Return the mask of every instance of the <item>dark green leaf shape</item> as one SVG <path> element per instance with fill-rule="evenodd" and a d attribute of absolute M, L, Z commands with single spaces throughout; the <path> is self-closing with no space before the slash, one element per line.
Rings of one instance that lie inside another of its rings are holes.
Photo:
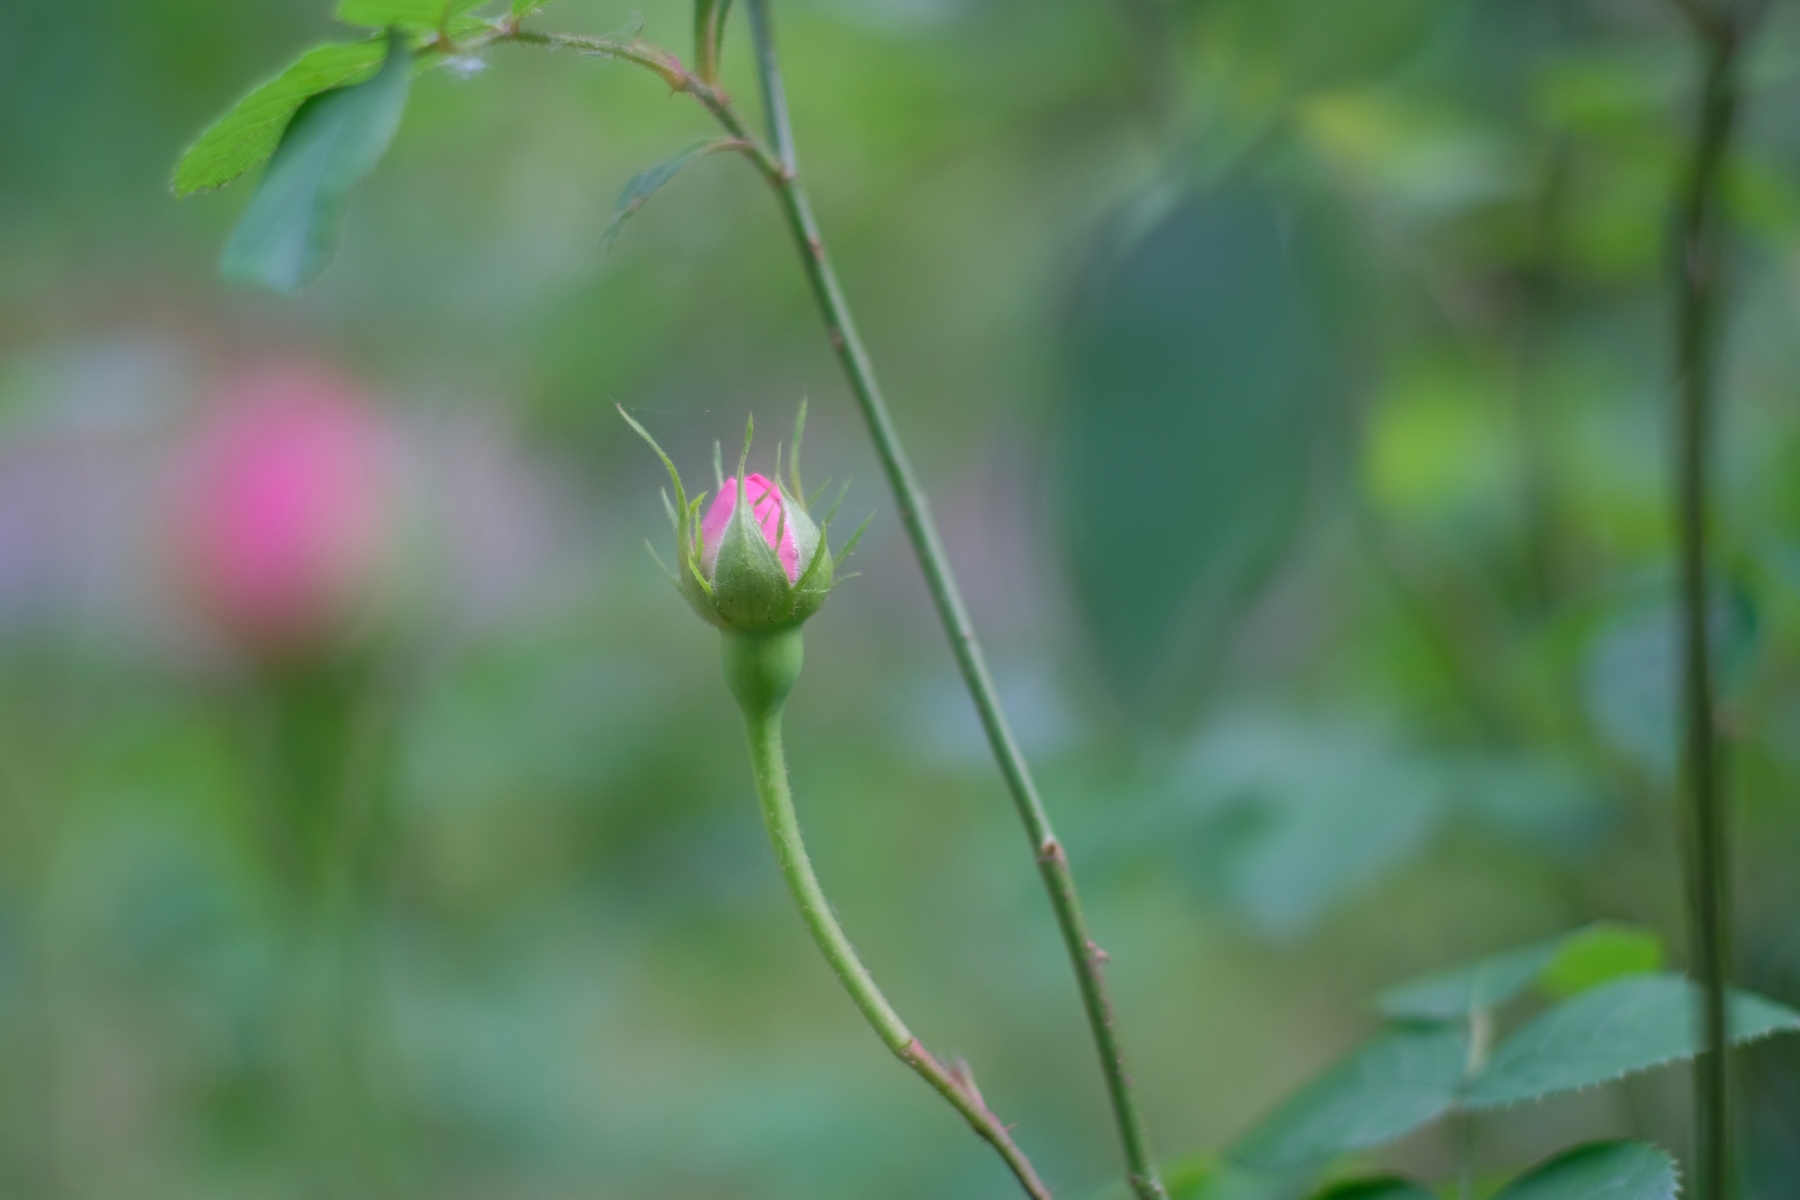
<path fill-rule="evenodd" d="M 310 49 L 277 76 L 257 86 L 209 128 L 181 155 L 170 184 L 179 197 L 229 184 L 273 153 L 297 109 L 310 97 L 327 90 L 357 84 L 376 74 L 387 51 L 386 39 L 376 38 L 363 41 L 322 45 Z"/>
<path fill-rule="evenodd" d="M 1314 1194 L 1310 1200 L 1436 1200 L 1435 1193 L 1418 1182 L 1398 1176 L 1382 1176 L 1338 1182 Z"/>
<path fill-rule="evenodd" d="M 1660 963 L 1660 945 L 1653 933 L 1624 925 L 1601 923 L 1395 986 L 1378 997 L 1378 1006 L 1383 1015 L 1398 1019 L 1461 1020 L 1475 1012 L 1498 1008 L 1540 980 L 1557 980 L 1556 994 L 1567 995 L 1627 973 L 1653 971 Z"/>
<path fill-rule="evenodd" d="M 253 199 L 243 213 L 224 252 L 221 269 L 228 278 L 288 292 L 297 289 L 321 269 L 334 248 L 345 202 L 352 187 L 373 170 L 396 132 L 407 98 L 411 56 L 400 36 L 391 37 L 384 67 L 366 82 L 316 95 L 301 105 L 288 126 Z"/>
<path fill-rule="evenodd" d="M 1488 1064 L 1466 1093 L 1465 1106 L 1476 1109 L 1495 1108 L 1606 1083 L 1638 1071 L 1690 1058 L 1696 1053 L 1698 990 L 1685 977 L 1670 973 L 1625 977 L 1580 994 L 1547 1011 L 1499 1044 Z M 1727 1011 L 1733 1042 L 1743 1042 L 1780 1032 L 1800 1030 L 1800 1013 L 1752 993 L 1733 992 Z"/>
<path fill-rule="evenodd" d="M 1466 1068 L 1468 1044 L 1461 1025 L 1394 1025 L 1378 1034 L 1352 1054 L 1279 1105 L 1236 1144 L 1230 1155 L 1233 1161 L 1256 1168 L 1281 1169 L 1326 1161 L 1340 1154 L 1384 1144 L 1434 1120 L 1452 1108 Z"/>
<path fill-rule="evenodd" d="M 731 0 L 695 0 L 695 56 L 701 78 L 711 84 L 717 79 L 726 19 L 731 6 Z"/>
<path fill-rule="evenodd" d="M 1289 547 L 1321 451 L 1347 448 L 1348 436 L 1333 437 L 1327 404 L 1344 391 L 1347 380 L 1328 295 L 1336 262 L 1334 228 L 1313 208 L 1296 204 L 1251 181 L 1240 181 L 1189 197 L 1141 234 L 1117 232 L 1098 249 L 1083 281 L 1069 336 L 1054 472 L 1059 530 L 1077 607 L 1102 675 L 1116 699 L 1140 710 L 1182 710 L 1197 700 L 1197 669 L 1264 584 Z"/>
<path fill-rule="evenodd" d="M 1642 1142 L 1622 1141 L 1589 1144 L 1565 1151 L 1511 1182 L 1497 1194 L 1493 1200 L 1676 1200 L 1680 1193 L 1678 1170 L 1671 1156 L 1657 1147 Z"/>
<path fill-rule="evenodd" d="M 630 179 L 616 201 L 613 215 L 603 234 L 604 245 L 609 249 L 614 244 L 625 222 L 649 201 L 651 196 L 696 158 L 715 150 L 733 145 L 728 141 L 702 141 L 689 146 L 675 155 L 640 172 Z"/>
<path fill-rule="evenodd" d="M 433 31 L 447 28 L 452 19 L 481 6 L 487 0 L 341 0 L 334 16 L 343 23 L 374 29 L 400 28 L 411 31 Z"/>

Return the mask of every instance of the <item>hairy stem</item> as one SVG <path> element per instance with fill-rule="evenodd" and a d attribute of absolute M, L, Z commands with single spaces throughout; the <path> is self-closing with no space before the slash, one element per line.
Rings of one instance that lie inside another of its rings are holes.
<path fill-rule="evenodd" d="M 774 156 L 773 171 L 764 166 L 796 245 L 832 343 L 866 423 L 901 518 L 1002 775 L 1028 835 L 1076 974 L 1122 1141 L 1130 1185 L 1140 1200 L 1164 1200 L 1166 1193 L 1156 1171 L 1145 1127 L 1137 1106 L 1102 969 L 1104 955 L 1090 937 L 1065 851 L 1057 838 L 1006 717 L 925 498 L 911 468 L 827 252 L 798 170 L 766 0 L 747 1 Z"/>
<path fill-rule="evenodd" d="M 1708 541 L 1710 497 L 1710 422 L 1715 402 L 1716 334 L 1722 269 L 1718 195 L 1738 112 L 1737 67 L 1746 31 L 1737 14 L 1702 0 L 1680 0 L 1679 7 L 1688 14 L 1705 56 L 1702 90 L 1675 235 L 1676 351 L 1675 371 L 1676 513 L 1679 552 L 1680 644 L 1687 886 L 1692 968 L 1701 985 L 1701 1051 L 1694 1069 L 1694 1161 L 1691 1174 L 1696 1200 L 1726 1200 L 1731 1186 L 1730 1120 L 1726 999 L 1731 913 L 1727 796 L 1721 782 L 1722 754 L 1715 721 L 1714 668 L 1709 633 Z"/>
<path fill-rule="evenodd" d="M 977 1134 L 992 1145 L 1033 1200 L 1050 1200 L 1051 1195 L 1005 1127 L 988 1108 L 969 1076 L 946 1069 L 915 1037 L 874 982 L 835 917 L 807 856 L 793 804 L 782 743 L 780 695 L 771 699 L 766 692 L 749 701 L 739 687 L 753 774 L 764 820 L 785 881 L 814 940 L 861 1013 L 889 1050 L 956 1108 Z M 735 633 L 726 636 L 727 674 L 735 679 L 760 673 L 760 664 L 743 660 L 773 652 L 798 654 L 798 630 L 768 635 L 768 639 L 794 639 L 793 646 L 776 646 Z"/>

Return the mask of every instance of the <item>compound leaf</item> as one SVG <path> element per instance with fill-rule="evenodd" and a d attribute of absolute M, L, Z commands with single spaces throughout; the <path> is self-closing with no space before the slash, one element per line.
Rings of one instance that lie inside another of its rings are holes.
<path fill-rule="evenodd" d="M 335 244 L 345 202 L 352 187 L 374 169 L 397 129 L 407 98 L 411 56 L 400 36 L 392 36 L 384 66 L 371 80 L 310 97 L 293 115 L 257 191 L 239 221 L 225 250 L 220 268 L 227 277 L 284 291 L 294 291 L 322 268 Z"/>
<path fill-rule="evenodd" d="M 1391 1025 L 1281 1104 L 1240 1139 L 1230 1154 L 1233 1160 L 1251 1167 L 1278 1169 L 1325 1161 L 1343 1153 L 1385 1144 L 1435 1119 L 1453 1107 L 1466 1069 L 1468 1047 L 1465 1032 L 1460 1025 Z"/>
<path fill-rule="evenodd" d="M 309 97 L 328 90 L 360 83 L 372 77 L 382 64 L 387 48 L 385 39 L 373 38 L 364 41 L 321 45 L 308 50 L 277 76 L 257 86 L 203 133 L 180 157 L 170 184 L 178 197 L 221 187 L 241 176 L 273 153 L 296 112 Z"/>
<path fill-rule="evenodd" d="M 1538 943 L 1494 955 L 1392 987 L 1377 999 L 1382 1014 L 1397 1019 L 1461 1020 L 1475 1012 L 1497 1008 L 1537 982 L 1556 995 L 1569 995 L 1622 975 L 1654 971 L 1661 962 L 1660 944 L 1654 933 L 1631 926 L 1603 921 Z"/>
<path fill-rule="evenodd" d="M 1698 988 L 1682 975 L 1651 974 L 1625 977 L 1584 992 L 1547 1011 L 1502 1042 L 1464 1097 L 1465 1106 L 1476 1109 L 1499 1107 L 1605 1083 L 1638 1071 L 1690 1058 L 1697 1053 Z M 1742 1042 L 1780 1032 L 1800 1029 L 1800 1013 L 1760 996 L 1736 991 L 1729 996 L 1728 1015 L 1732 1041 Z"/>
<path fill-rule="evenodd" d="M 1509 1183 L 1494 1200 L 1676 1200 L 1680 1192 L 1678 1170 L 1671 1156 L 1659 1148 L 1642 1142 L 1623 1141 L 1588 1144 L 1563 1152 Z"/>

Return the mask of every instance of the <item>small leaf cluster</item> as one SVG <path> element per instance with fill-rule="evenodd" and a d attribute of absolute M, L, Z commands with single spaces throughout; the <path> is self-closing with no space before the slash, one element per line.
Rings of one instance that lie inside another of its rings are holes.
<path fill-rule="evenodd" d="M 1698 1053 L 1698 988 L 1683 976 L 1658 970 L 1661 949 L 1653 934 L 1605 922 L 1399 985 L 1379 995 L 1376 1005 L 1386 1021 L 1380 1030 L 1257 1122 L 1228 1152 L 1228 1162 L 1257 1171 L 1319 1170 L 1341 1157 L 1379 1147 L 1455 1113 L 1475 1114 L 1609 1083 L 1633 1073 L 1691 1058 Z M 1597 1181 L 1610 1181 L 1616 1200 L 1665 1200 L 1675 1195 L 1673 1165 L 1662 1151 L 1637 1143 L 1606 1143 L 1569 1152 L 1518 1179 L 1499 1194 L 1507 1200 L 1557 1200 L 1600 1194 Z M 1800 1013 L 1760 996 L 1734 990 L 1728 1004 L 1729 1031 L 1734 1044 L 1800 1029 Z M 1336 1200 L 1398 1200 L 1427 1193 L 1408 1181 L 1383 1178 L 1341 1185 L 1325 1194 Z M 1501 1009 L 1533 989 L 1554 1002 L 1507 1036 L 1493 1042 L 1494 1023 Z"/>
<path fill-rule="evenodd" d="M 749 422 L 736 476 L 727 481 L 716 445 L 713 472 L 721 490 L 731 481 L 737 489 L 736 503 L 715 547 L 705 545 L 702 529 L 707 492 L 689 497 L 674 462 L 648 432 L 620 408 L 621 415 L 658 455 L 669 474 L 675 496 L 663 495 L 676 536 L 676 570 L 666 573 L 701 618 L 722 629 L 754 632 L 775 631 L 798 625 L 819 611 L 835 582 L 845 577 L 836 572 L 860 539 L 867 521 L 852 535 L 835 561 L 828 547 L 829 526 L 838 504 L 834 502 L 822 521 L 815 524 L 808 511 L 798 465 L 806 411 L 802 403 L 784 476 L 779 448 L 774 476 L 781 498 L 775 544 L 771 545 L 758 521 L 744 481 L 755 426 Z M 790 578 L 777 549 L 790 534 L 798 550 L 798 577 Z"/>

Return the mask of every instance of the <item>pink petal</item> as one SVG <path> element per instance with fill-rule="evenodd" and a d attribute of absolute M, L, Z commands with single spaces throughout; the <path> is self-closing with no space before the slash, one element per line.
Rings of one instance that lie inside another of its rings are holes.
<path fill-rule="evenodd" d="M 744 489 L 766 542 L 777 551 L 779 559 L 791 582 L 797 581 L 799 576 L 799 550 L 792 526 L 782 528 L 783 499 L 779 485 L 757 472 L 745 477 Z M 738 493 L 737 478 L 726 479 L 702 521 L 702 567 L 710 575 L 715 567 L 720 539 L 735 509 Z M 781 536 L 781 544 L 777 546 L 778 531 Z"/>

